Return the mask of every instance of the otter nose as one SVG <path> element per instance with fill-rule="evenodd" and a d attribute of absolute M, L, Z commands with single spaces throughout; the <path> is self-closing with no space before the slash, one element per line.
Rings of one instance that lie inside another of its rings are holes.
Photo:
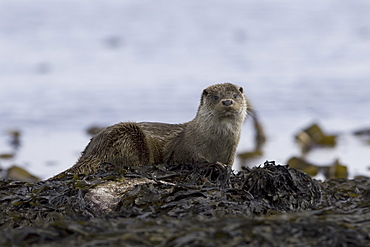
<path fill-rule="evenodd" d="M 222 104 L 225 106 L 229 106 L 233 104 L 233 101 L 231 100 L 226 100 L 222 101 Z"/>

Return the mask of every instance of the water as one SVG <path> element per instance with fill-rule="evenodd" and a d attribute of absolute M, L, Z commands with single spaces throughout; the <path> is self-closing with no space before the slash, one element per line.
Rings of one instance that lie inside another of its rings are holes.
<path fill-rule="evenodd" d="M 194 117 L 202 89 L 217 82 L 231 81 L 244 87 L 266 130 L 269 140 L 263 157 L 256 161 L 256 165 L 267 159 L 285 163 L 290 156 L 299 153 L 293 139 L 293 135 L 316 120 L 330 133 L 341 133 L 339 146 L 334 149 L 319 149 L 310 154 L 309 159 L 319 164 L 330 164 L 336 157 L 349 166 L 351 176 L 360 174 L 369 175 L 369 148 L 350 134 L 355 129 L 370 126 L 369 110 L 370 106 L 370 2 L 363 0 L 349 1 L 339 0 L 289 1 L 279 2 L 270 0 L 228 1 L 139 1 L 97 0 L 83 1 L 61 0 L 49 1 L 1 0 L 0 5 L 0 152 L 8 150 L 6 131 L 15 128 L 22 130 L 22 146 L 15 159 L 0 164 L 5 167 L 15 163 L 44 178 L 63 170 L 73 164 L 90 138 L 83 131 L 92 124 L 110 125 L 122 121 L 155 121 L 175 123 L 188 121 Z M 239 151 L 251 150 L 251 129 L 247 124 L 244 129 Z"/>

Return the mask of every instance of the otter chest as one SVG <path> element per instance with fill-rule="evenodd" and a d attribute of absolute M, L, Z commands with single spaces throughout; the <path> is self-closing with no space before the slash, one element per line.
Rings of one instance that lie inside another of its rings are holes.
<path fill-rule="evenodd" d="M 232 163 L 239 137 L 232 131 L 228 131 L 226 128 L 224 131 L 216 133 L 209 137 L 205 141 L 205 146 L 204 144 L 205 149 L 203 155 L 206 160 L 213 163 L 219 162 L 231 165 L 230 162 Z"/>

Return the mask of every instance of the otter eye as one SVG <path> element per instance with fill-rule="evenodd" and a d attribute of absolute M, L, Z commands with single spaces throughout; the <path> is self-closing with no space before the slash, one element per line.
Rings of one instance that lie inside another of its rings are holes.
<path fill-rule="evenodd" d="M 237 94 L 234 94 L 233 97 L 235 99 L 238 97 Z"/>
<path fill-rule="evenodd" d="M 220 98 L 217 96 L 213 96 L 214 100 L 218 100 Z"/>

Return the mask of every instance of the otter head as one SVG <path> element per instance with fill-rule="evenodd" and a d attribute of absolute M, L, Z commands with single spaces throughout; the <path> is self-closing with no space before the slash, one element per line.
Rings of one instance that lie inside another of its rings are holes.
<path fill-rule="evenodd" d="M 230 83 L 222 83 L 213 85 L 204 89 L 202 95 L 200 105 L 198 109 L 198 113 L 207 113 L 203 111 L 207 111 L 208 113 L 221 118 L 226 117 L 239 117 L 244 120 L 247 111 L 246 108 L 246 102 L 245 97 L 243 93 L 243 88 Z"/>

